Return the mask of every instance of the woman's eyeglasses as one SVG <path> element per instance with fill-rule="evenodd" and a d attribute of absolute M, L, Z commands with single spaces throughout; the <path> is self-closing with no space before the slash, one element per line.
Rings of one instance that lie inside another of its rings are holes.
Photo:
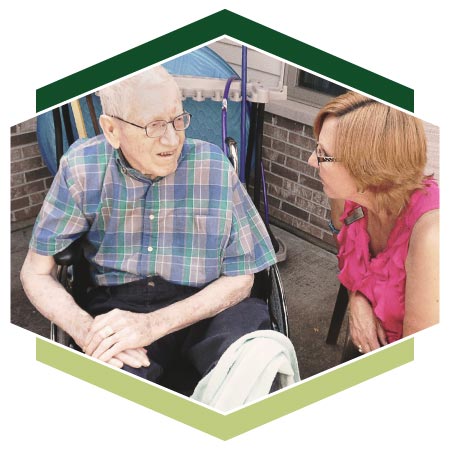
<path fill-rule="evenodd" d="M 318 165 L 319 165 L 324 162 L 339 162 L 339 161 L 336 157 L 327 155 L 323 149 L 317 145 L 316 150 L 315 149 Z"/>

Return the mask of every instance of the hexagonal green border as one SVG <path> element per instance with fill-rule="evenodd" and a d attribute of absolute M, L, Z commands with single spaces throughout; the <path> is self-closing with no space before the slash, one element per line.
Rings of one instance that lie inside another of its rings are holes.
<path fill-rule="evenodd" d="M 414 338 L 404 340 L 305 381 L 255 403 L 228 414 L 222 414 L 187 398 L 163 389 L 94 361 L 85 356 L 41 338 L 36 338 L 36 356 L 37 360 L 198 429 L 224 440 L 231 438 L 404 364 L 414 360 Z M 227 10 L 222 10 L 212 15 L 102 62 L 36 90 L 36 111 L 39 112 L 95 89 L 100 86 L 207 42 L 227 35 L 306 68 L 324 75 L 409 111 L 414 112 L 414 90 L 275 31 Z"/>

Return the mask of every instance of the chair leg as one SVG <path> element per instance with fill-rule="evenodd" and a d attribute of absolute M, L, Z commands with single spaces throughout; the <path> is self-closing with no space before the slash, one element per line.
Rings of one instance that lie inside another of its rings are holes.
<path fill-rule="evenodd" d="M 348 303 L 348 294 L 347 290 L 344 285 L 341 284 L 338 293 L 329 329 L 326 341 L 327 344 L 335 345 L 337 341 L 340 331 L 345 315 Z"/>

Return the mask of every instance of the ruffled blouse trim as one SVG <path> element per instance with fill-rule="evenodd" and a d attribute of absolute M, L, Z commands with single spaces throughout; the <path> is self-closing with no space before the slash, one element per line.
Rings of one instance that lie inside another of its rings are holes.
<path fill-rule="evenodd" d="M 436 198 L 435 188 L 439 189 L 433 180 L 425 180 L 425 189 L 416 190 L 411 197 L 409 205 L 397 219 L 388 239 L 386 248 L 375 256 L 370 256 L 370 239 L 367 229 L 367 210 L 362 206 L 365 216 L 349 225 L 344 224 L 337 238 L 340 245 L 338 255 L 338 259 L 340 272 L 339 279 L 349 290 L 354 292 L 358 291 L 365 295 L 371 303 L 377 316 L 381 320 L 390 339 L 395 340 L 403 336 L 398 324 L 403 322 L 404 310 L 404 297 L 406 277 L 405 263 L 407 255 L 410 236 L 414 225 L 419 217 L 425 212 L 432 209 L 436 209 L 436 202 L 425 201 Z M 340 219 L 342 223 L 357 208 L 361 206 L 356 203 L 346 200 L 344 211 Z"/>

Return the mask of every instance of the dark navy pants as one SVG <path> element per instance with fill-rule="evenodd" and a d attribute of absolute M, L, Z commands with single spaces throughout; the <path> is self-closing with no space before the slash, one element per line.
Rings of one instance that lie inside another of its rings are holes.
<path fill-rule="evenodd" d="M 215 316 L 163 337 L 147 347 L 147 354 L 151 363 L 148 368 L 144 367 L 137 369 L 126 366 L 122 369 L 157 383 L 158 383 L 167 372 L 179 366 L 179 361 L 186 361 L 194 367 L 200 377 L 204 376 L 214 367 L 221 356 L 230 345 L 244 335 L 253 331 L 271 328 L 268 308 L 266 302 L 256 298 L 248 298 Z M 115 308 L 140 313 L 148 313 L 163 308 L 188 297 L 196 293 L 199 289 L 170 283 L 160 277 L 152 277 L 147 279 L 112 287 L 97 287 L 90 292 L 86 310 L 93 316 L 105 313 Z"/>

